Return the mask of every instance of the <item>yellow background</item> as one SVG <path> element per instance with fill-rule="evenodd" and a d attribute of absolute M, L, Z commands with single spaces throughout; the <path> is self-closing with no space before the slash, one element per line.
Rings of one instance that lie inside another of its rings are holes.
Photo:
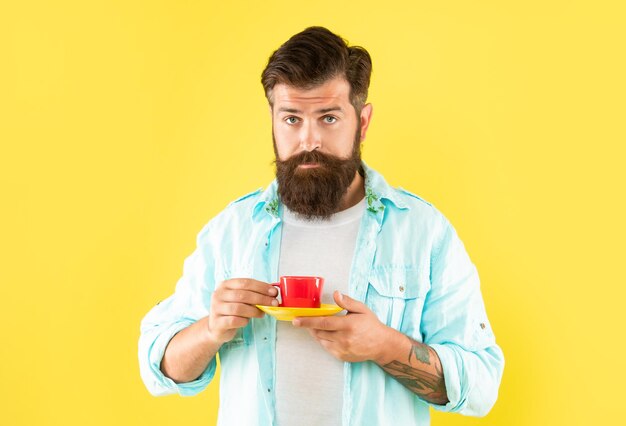
<path fill-rule="evenodd" d="M 480 272 L 488 314 L 507 360 L 499 400 L 490 414 L 483 420 L 433 412 L 433 425 L 611 425 L 623 418 L 624 254 L 625 113 L 624 10 L 620 2 L 545 1 L 263 2 L 121 1 L 4 1 L 0 7 L 0 242 L 0 425 L 209 425 L 216 419 L 217 381 L 196 398 L 151 397 L 140 382 L 136 352 L 140 319 L 158 301 L 171 294 L 201 227 L 235 197 L 267 184 L 273 178 L 270 118 L 259 77 L 272 50 L 308 25 L 324 25 L 372 53 L 374 67 L 369 99 L 375 109 L 363 156 L 394 185 L 402 186 L 428 199 L 453 222 Z"/>

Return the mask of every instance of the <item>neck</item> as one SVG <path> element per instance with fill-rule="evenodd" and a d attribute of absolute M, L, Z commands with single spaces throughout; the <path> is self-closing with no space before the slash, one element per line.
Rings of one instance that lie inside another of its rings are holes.
<path fill-rule="evenodd" d="M 364 179 L 358 171 L 357 172 L 353 180 L 341 200 L 339 210 L 337 211 L 342 211 L 352 207 L 357 204 L 362 200 L 365 195 Z"/>

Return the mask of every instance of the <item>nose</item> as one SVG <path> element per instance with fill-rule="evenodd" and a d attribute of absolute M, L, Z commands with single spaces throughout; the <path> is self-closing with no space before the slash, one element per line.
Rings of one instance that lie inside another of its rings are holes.
<path fill-rule="evenodd" d="M 321 147 L 321 138 L 319 133 L 311 123 L 304 123 L 301 129 L 300 140 L 300 149 L 310 152 Z"/>

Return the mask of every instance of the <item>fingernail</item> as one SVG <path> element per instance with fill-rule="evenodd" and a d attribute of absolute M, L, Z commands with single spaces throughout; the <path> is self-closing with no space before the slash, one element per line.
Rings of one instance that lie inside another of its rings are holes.
<path fill-rule="evenodd" d="M 279 304 L 278 300 L 274 299 L 271 301 L 271 305 L 276 307 L 276 306 L 280 305 Z"/>
<path fill-rule="evenodd" d="M 275 287 L 271 287 L 268 289 L 268 293 L 273 296 L 273 295 L 277 295 L 277 289 Z"/>
<path fill-rule="evenodd" d="M 293 325 L 299 327 L 301 323 L 301 320 L 297 319 L 294 319 L 292 322 Z"/>

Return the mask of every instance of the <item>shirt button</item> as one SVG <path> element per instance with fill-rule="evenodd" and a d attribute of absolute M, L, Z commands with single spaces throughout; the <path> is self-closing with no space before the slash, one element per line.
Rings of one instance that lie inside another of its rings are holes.
<path fill-rule="evenodd" d="M 400 285 L 399 287 L 399 291 L 402 292 L 404 292 L 405 289 L 404 286 Z"/>
<path fill-rule="evenodd" d="M 269 392 L 271 392 L 271 389 L 269 388 L 266 390 Z"/>

